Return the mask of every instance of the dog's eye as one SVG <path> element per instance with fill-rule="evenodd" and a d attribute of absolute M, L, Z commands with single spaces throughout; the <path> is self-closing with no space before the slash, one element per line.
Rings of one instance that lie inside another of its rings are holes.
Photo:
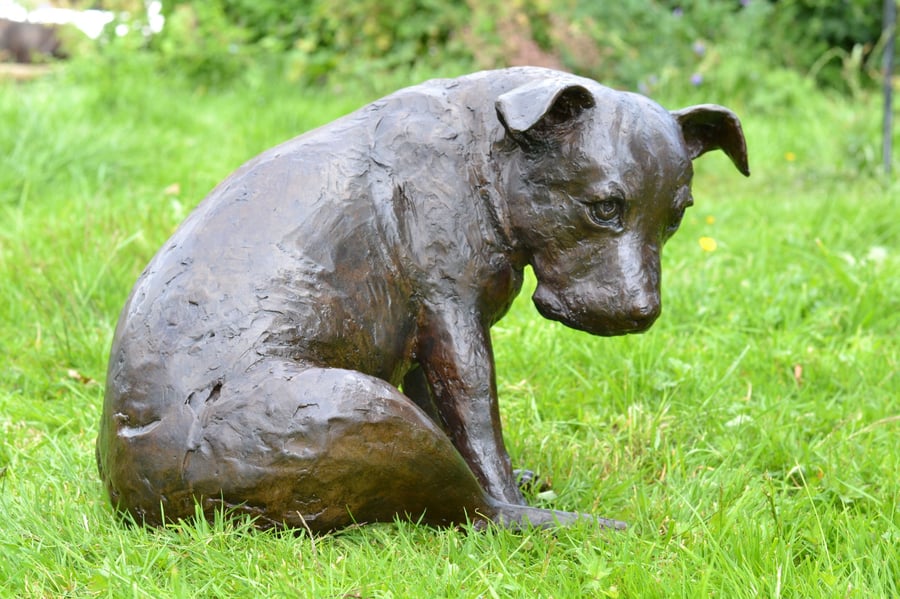
<path fill-rule="evenodd" d="M 666 235 L 669 236 L 673 235 L 679 227 L 685 214 L 687 208 L 693 205 L 693 199 L 687 191 L 687 197 L 683 199 L 677 199 L 675 203 L 676 207 L 672 216 L 669 224 L 666 229 Z"/>
<path fill-rule="evenodd" d="M 619 217 L 621 209 L 621 201 L 617 199 L 604 199 L 591 204 L 588 207 L 590 218 L 597 224 L 606 226 L 613 225 L 618 225 Z"/>

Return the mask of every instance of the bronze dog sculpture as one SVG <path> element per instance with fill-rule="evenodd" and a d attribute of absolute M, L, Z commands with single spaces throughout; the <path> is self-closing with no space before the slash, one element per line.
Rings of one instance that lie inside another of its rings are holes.
<path fill-rule="evenodd" d="M 642 96 L 614 91 L 585 78 L 539 68 L 517 68 L 433 81 L 399 91 L 338 120 L 267 151 L 235 171 L 196 208 L 141 274 L 121 315 L 113 341 L 97 452 L 100 473 L 114 506 L 146 524 L 161 524 L 224 507 L 256 516 L 258 524 L 328 531 L 352 524 L 406 517 L 434 525 L 494 522 L 503 526 L 553 526 L 592 516 L 528 507 L 517 484 L 501 432 L 489 329 L 505 313 L 521 288 L 524 266 L 531 265 L 539 283 L 532 299 L 543 316 L 600 336 L 647 330 L 660 313 L 660 251 L 691 202 L 692 160 L 707 151 L 722 148 L 742 173 L 749 174 L 740 120 L 726 108 L 706 104 L 671 113 Z M 623 527 L 621 522 L 596 518 L 601 525 Z"/>

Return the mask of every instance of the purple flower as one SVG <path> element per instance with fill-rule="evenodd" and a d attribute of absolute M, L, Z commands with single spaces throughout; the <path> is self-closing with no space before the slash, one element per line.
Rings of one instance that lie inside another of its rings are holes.
<path fill-rule="evenodd" d="M 681 17 L 683 14 L 683 10 L 681 7 L 677 7 L 673 9 L 672 13 L 674 17 Z"/>
<path fill-rule="evenodd" d="M 746 7 L 750 4 L 752 0 L 740 0 L 740 3 L 742 7 Z"/>
<path fill-rule="evenodd" d="M 695 73 L 691 76 L 690 81 L 693 86 L 697 86 L 701 85 L 703 81 L 703 76 L 699 73 Z"/>
<path fill-rule="evenodd" d="M 694 42 L 692 47 L 693 51 L 696 55 L 701 57 L 705 55 L 706 49 L 705 45 L 702 41 L 698 40 Z"/>

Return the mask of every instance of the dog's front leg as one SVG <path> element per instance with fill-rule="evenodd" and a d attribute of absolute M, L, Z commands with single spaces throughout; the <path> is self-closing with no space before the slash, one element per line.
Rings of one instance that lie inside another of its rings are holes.
<path fill-rule="evenodd" d="M 418 357 L 433 395 L 441 420 L 452 441 L 488 494 L 501 501 L 513 504 L 524 504 L 524 499 L 516 483 L 502 435 L 497 396 L 493 355 L 487 325 L 479 320 L 477 311 L 460 306 L 445 303 L 431 311 L 420 334 Z"/>

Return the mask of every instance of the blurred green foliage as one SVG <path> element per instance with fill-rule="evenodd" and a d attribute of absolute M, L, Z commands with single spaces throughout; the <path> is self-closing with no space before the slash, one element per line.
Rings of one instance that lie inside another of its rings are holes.
<path fill-rule="evenodd" d="M 158 53 L 164 65 L 189 73 L 209 83 L 229 79 L 261 64 L 278 62 L 290 77 L 307 82 L 318 82 L 334 77 L 360 77 L 418 66 L 435 68 L 444 58 L 466 63 L 469 55 L 454 35 L 466 21 L 470 12 L 465 2 L 434 0 L 353 0 L 337 3 L 326 0 L 209 0 L 205 2 L 176 1 L 164 3 L 165 29 L 150 41 L 149 49 Z"/>
<path fill-rule="evenodd" d="M 140 42 L 166 69 L 181 72 L 208 85 L 251 74 L 262 65 L 276 66 L 289 77 L 303 83 L 341 80 L 348 77 L 363 81 L 394 77 L 410 79 L 410 70 L 451 75 L 476 68 L 490 68 L 521 64 L 536 64 L 569 69 L 619 87 L 653 93 L 707 86 L 729 95 L 745 95 L 752 104 L 789 105 L 806 92 L 806 83 L 856 93 L 878 77 L 883 46 L 880 0 L 619 0 L 610 3 L 587 0 L 348 0 L 338 3 L 328 0 L 164 0 L 165 27 L 162 33 Z"/>

